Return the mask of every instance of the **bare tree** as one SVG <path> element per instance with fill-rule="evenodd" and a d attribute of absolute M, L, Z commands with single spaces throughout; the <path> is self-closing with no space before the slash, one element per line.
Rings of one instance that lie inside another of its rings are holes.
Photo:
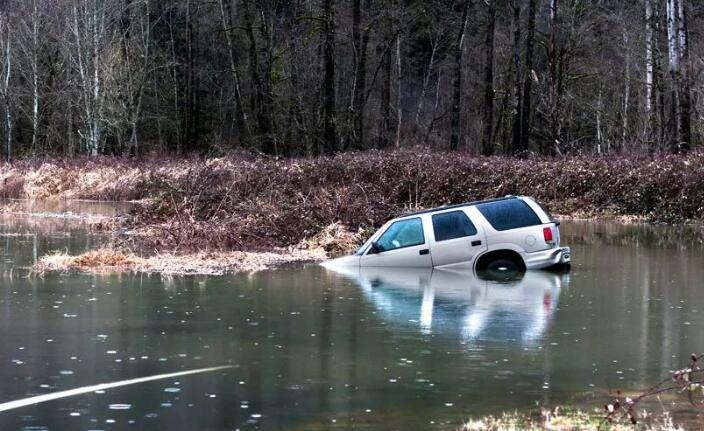
<path fill-rule="evenodd" d="M 68 24 L 74 39 L 74 45 L 72 55 L 79 77 L 78 85 L 81 92 L 84 128 L 83 132 L 87 153 L 94 156 L 100 154 L 103 137 L 105 98 L 105 90 L 104 86 L 106 71 L 105 63 L 103 57 L 105 48 L 110 44 L 109 35 L 106 27 L 108 10 L 104 0 L 78 0 L 72 11 L 72 21 Z"/>
<path fill-rule="evenodd" d="M 32 132 L 31 135 L 31 154 L 36 154 L 37 148 L 39 129 L 40 97 L 39 56 L 39 30 L 40 20 L 38 4 L 38 0 L 31 0 L 29 16 L 29 23 L 26 18 L 21 20 L 21 24 L 22 32 L 24 37 L 19 39 L 19 45 L 23 54 L 27 61 L 29 68 L 26 79 L 30 84 L 31 100 L 30 116 Z"/>
<path fill-rule="evenodd" d="M 453 48 L 454 54 L 454 72 L 452 84 L 453 92 L 451 122 L 451 128 L 450 149 L 455 150 L 459 149 L 460 143 L 460 121 L 461 107 L 462 85 L 462 60 L 464 48 L 464 43 L 469 11 L 471 0 L 464 0 L 462 9 L 462 13 L 457 38 Z"/>
<path fill-rule="evenodd" d="M 691 124 L 691 85 L 690 78 L 691 74 L 690 69 L 689 44 L 687 22 L 687 14 L 685 0 L 677 0 L 677 14 L 678 26 L 677 30 L 678 38 L 678 50 L 680 57 L 680 72 L 679 105 L 678 134 L 680 139 L 677 150 L 679 152 L 686 152 L 690 149 L 692 137 Z"/>
<path fill-rule="evenodd" d="M 525 62 L 523 96 L 523 102 L 521 118 L 521 141 L 520 146 L 515 149 L 519 152 L 523 152 L 529 150 L 529 142 L 532 131 L 531 126 L 532 96 L 532 86 L 534 74 L 533 66 L 534 62 L 535 30 L 536 32 L 536 0 L 529 0 L 528 13 Z"/>
<path fill-rule="evenodd" d="M 654 27 L 654 13 L 652 0 L 645 0 L 645 43 L 646 47 L 645 58 L 645 68 L 646 72 L 645 83 L 646 89 L 645 108 L 649 123 L 652 116 L 652 112 L 655 105 L 654 73 L 655 51 L 655 47 L 656 43 Z"/>
<path fill-rule="evenodd" d="M 333 152 L 337 150 L 336 108 L 335 62 L 335 0 L 324 0 L 324 21 L 325 25 L 324 30 L 325 39 L 324 48 L 324 139 L 326 152 Z"/>
<path fill-rule="evenodd" d="M 494 44 L 496 20 L 496 0 L 488 0 L 487 4 L 488 8 L 487 13 L 487 25 L 485 45 L 484 86 L 483 128 L 482 143 L 482 147 L 481 151 L 483 155 L 491 155 L 493 152 L 493 138 L 494 108 Z"/>
<path fill-rule="evenodd" d="M 233 37 L 233 30 L 235 26 L 233 17 L 232 4 L 231 0 L 219 0 L 219 6 L 221 17 L 223 33 L 226 39 L 228 50 L 229 65 L 232 76 L 232 83 L 234 88 L 235 112 L 240 140 L 246 147 L 248 145 L 249 133 L 247 122 L 247 115 L 244 108 L 244 103 L 241 86 L 241 79 L 239 71 L 238 57 Z"/>
<path fill-rule="evenodd" d="M 402 68 L 401 45 L 401 36 L 399 35 L 396 39 L 396 54 L 397 76 L 397 101 L 396 106 L 397 118 L 397 122 L 395 144 L 396 149 L 401 147 L 401 138 L 403 118 L 402 94 Z"/>
<path fill-rule="evenodd" d="M 1 78 L 0 93 L 3 99 L 5 114 L 5 150 L 6 160 L 9 161 L 13 158 L 13 122 L 11 101 L 10 86 L 12 74 L 12 30 L 9 17 L 4 13 L 0 13 L 0 47 L 3 51 L 4 56 L 0 63 L 0 71 L 2 74 Z"/>
<path fill-rule="evenodd" d="M 353 16 L 352 29 L 353 33 L 352 40 L 355 61 L 354 66 L 354 79 L 352 100 L 350 110 L 353 116 L 354 127 L 353 125 L 354 142 L 353 146 L 359 149 L 363 149 L 365 145 L 364 114 L 365 108 L 367 51 L 370 37 L 370 30 L 368 26 L 363 25 L 362 0 L 353 0 L 352 4 L 353 10 L 352 14 Z M 367 1 L 365 9 L 369 6 Z"/>
<path fill-rule="evenodd" d="M 111 57 L 103 61 L 113 60 L 110 69 L 106 74 L 106 97 L 110 106 L 106 107 L 117 116 L 112 122 L 119 122 L 121 118 L 125 123 L 125 128 L 128 135 L 123 153 L 135 155 L 139 153 L 139 124 L 142 117 L 144 94 L 149 84 L 149 77 L 153 69 L 152 60 L 152 15 L 151 0 L 126 0 L 124 8 L 121 12 L 121 31 L 120 44 L 122 48 L 120 57 Z"/>
<path fill-rule="evenodd" d="M 506 142 L 506 154 L 513 154 L 517 149 L 521 147 L 522 133 L 522 112 L 523 96 L 522 92 L 523 76 L 521 65 L 521 26 L 520 22 L 521 14 L 520 0 L 512 0 L 511 4 L 513 12 L 512 17 L 512 24 L 514 28 L 513 49 L 513 66 L 515 74 L 513 92 L 513 118 L 511 143 Z"/>

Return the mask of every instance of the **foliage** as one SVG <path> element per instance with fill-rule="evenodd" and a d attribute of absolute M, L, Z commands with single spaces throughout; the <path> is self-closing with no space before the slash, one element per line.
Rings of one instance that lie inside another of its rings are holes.
<path fill-rule="evenodd" d="M 704 354 L 691 354 L 689 365 L 682 369 L 672 372 L 670 376 L 657 383 L 644 391 L 639 395 L 633 398 L 622 395 L 619 390 L 612 401 L 604 406 L 605 415 L 602 423 L 609 424 L 619 423 L 627 421 L 635 425 L 640 422 L 642 416 L 638 406 L 650 398 L 654 398 L 664 393 L 674 393 L 685 394 L 690 404 L 694 407 L 704 407 L 704 370 L 700 364 L 704 358 Z"/>

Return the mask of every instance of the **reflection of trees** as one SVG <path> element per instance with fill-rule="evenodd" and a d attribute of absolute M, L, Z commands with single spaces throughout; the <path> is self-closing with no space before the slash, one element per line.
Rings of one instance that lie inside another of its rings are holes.
<path fill-rule="evenodd" d="M 664 225 L 646 224 L 598 223 L 591 222 L 569 221 L 561 224 L 561 242 L 568 245 L 600 245 L 623 246 L 636 246 L 670 248 L 689 249 L 703 248 L 704 242 L 704 227 L 693 225 Z"/>

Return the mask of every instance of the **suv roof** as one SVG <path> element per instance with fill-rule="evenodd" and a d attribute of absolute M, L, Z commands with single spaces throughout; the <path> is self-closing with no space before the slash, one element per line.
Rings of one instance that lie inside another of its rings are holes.
<path fill-rule="evenodd" d="M 430 209 L 409 213 L 402 215 L 396 218 L 402 218 L 430 213 L 447 210 L 488 203 L 504 201 L 509 200 L 520 199 L 515 196 L 507 196 L 505 197 L 469 202 L 458 204 L 446 205 Z"/>

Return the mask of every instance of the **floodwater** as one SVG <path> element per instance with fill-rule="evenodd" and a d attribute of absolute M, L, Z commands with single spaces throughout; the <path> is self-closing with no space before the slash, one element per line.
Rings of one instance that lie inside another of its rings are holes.
<path fill-rule="evenodd" d="M 102 239 L 65 220 L 1 218 L 0 233 L 0 430 L 223 430 L 454 429 L 470 416 L 569 404 L 598 407 L 608 400 L 608 388 L 630 391 L 648 386 L 686 363 L 691 352 L 704 350 L 704 266 L 702 235 L 699 229 L 570 222 L 562 225 L 563 243 L 573 247 L 574 266 L 570 273 L 529 272 L 520 280 L 502 284 L 481 279 L 471 273 L 417 270 L 374 270 L 340 274 L 311 263 L 251 275 L 167 278 L 138 275 L 52 275 L 27 277 L 26 267 L 43 254 L 55 250 L 81 251 L 99 246 Z M 5 404 L 26 398 L 99 384 L 219 366 L 232 368 L 149 381 L 76 395 L 29 406 Z"/>

